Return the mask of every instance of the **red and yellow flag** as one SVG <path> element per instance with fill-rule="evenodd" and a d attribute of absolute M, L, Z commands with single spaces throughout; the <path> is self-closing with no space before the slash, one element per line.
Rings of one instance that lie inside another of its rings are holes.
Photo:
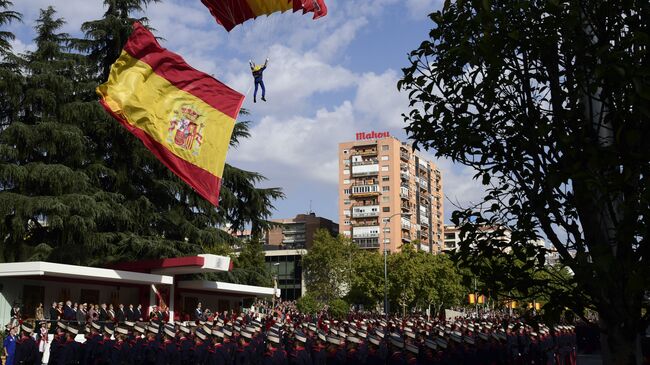
<path fill-rule="evenodd" d="M 171 170 L 211 203 L 217 206 L 225 160 L 234 124 L 245 97 L 214 78 L 191 67 L 180 56 L 161 47 L 150 32 L 136 21 L 133 26 L 133 31 L 117 61 L 112 65 L 108 81 L 97 88 L 102 104 L 119 122 L 144 143 L 147 148 Z"/>

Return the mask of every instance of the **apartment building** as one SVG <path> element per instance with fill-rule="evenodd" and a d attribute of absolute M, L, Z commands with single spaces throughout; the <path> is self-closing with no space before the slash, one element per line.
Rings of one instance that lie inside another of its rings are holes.
<path fill-rule="evenodd" d="M 383 242 L 389 251 L 398 252 L 403 243 L 418 241 L 417 249 L 439 254 L 443 245 L 443 199 L 442 176 L 434 163 L 424 158 L 407 144 L 391 136 L 387 132 L 357 133 L 355 141 L 339 143 L 339 228 L 341 233 L 350 237 L 360 247 L 366 249 L 380 249 Z"/>
<path fill-rule="evenodd" d="M 292 218 L 280 219 L 273 219 L 270 221 L 281 224 L 269 230 L 266 236 L 266 245 L 277 248 L 298 249 L 308 249 L 312 247 L 314 233 L 319 229 L 326 229 L 332 236 L 337 236 L 339 232 L 339 226 L 334 222 L 326 218 L 317 216 L 314 212 L 306 214 L 299 214 Z"/>

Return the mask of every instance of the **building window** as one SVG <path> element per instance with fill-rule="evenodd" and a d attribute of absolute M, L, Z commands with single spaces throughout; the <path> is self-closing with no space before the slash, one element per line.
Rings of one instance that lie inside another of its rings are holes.
<path fill-rule="evenodd" d="M 385 227 L 383 231 L 385 232 L 383 233 L 390 233 L 390 227 Z"/>
<path fill-rule="evenodd" d="M 345 210 L 343 211 L 344 215 L 344 216 L 349 217 L 351 213 L 351 211 L 349 210 Z"/>
<path fill-rule="evenodd" d="M 382 218 L 382 223 L 385 223 L 390 221 L 390 218 L 388 217 L 384 217 L 386 218 Z"/>
<path fill-rule="evenodd" d="M 389 160 L 389 156 L 385 155 L 387 156 L 381 156 L 381 160 L 383 161 L 387 161 Z"/>
<path fill-rule="evenodd" d="M 386 192 L 390 190 L 390 186 L 383 186 L 382 189 L 383 192 Z"/>
<path fill-rule="evenodd" d="M 382 151 L 388 151 L 389 149 L 389 145 L 382 145 Z"/>
<path fill-rule="evenodd" d="M 345 205 L 349 205 L 350 204 L 350 200 L 349 199 L 346 199 L 345 201 L 344 199 L 344 203 Z"/>
<path fill-rule="evenodd" d="M 388 175 L 384 175 L 386 176 L 382 176 L 382 181 L 384 182 L 388 182 L 390 179 Z"/>
<path fill-rule="evenodd" d="M 382 198 L 382 202 L 389 202 L 389 196 L 383 196 Z"/>
<path fill-rule="evenodd" d="M 343 171 L 344 175 L 349 175 L 350 173 L 351 172 L 347 169 L 346 169 Z"/>
<path fill-rule="evenodd" d="M 348 179 L 344 179 L 344 184 L 350 184 L 350 180 Z"/>
<path fill-rule="evenodd" d="M 344 189 L 344 194 L 349 195 L 351 193 L 351 189 L 347 188 L 349 189 Z"/>
<path fill-rule="evenodd" d="M 346 149 L 344 149 L 343 152 L 343 154 L 348 154 L 349 151 Z"/>
<path fill-rule="evenodd" d="M 381 171 L 389 171 L 389 169 L 388 165 L 385 165 L 381 167 Z"/>
<path fill-rule="evenodd" d="M 390 242 L 390 238 L 385 238 L 384 241 L 385 244 L 389 244 Z"/>
<path fill-rule="evenodd" d="M 350 225 L 350 220 L 345 220 L 344 223 L 346 225 Z"/>
<path fill-rule="evenodd" d="M 383 207 L 382 210 L 384 212 L 390 212 L 390 207 Z"/>

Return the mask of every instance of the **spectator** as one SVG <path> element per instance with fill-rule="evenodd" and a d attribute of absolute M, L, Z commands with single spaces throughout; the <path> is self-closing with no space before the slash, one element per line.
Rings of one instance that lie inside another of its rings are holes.
<path fill-rule="evenodd" d="M 72 301 L 68 300 L 65 305 L 63 309 L 63 319 L 67 321 L 75 321 L 76 319 L 76 314 L 72 307 Z"/>
<path fill-rule="evenodd" d="M 98 320 L 99 314 L 97 305 L 91 304 L 89 305 L 89 309 L 87 312 L 87 321 L 91 323 Z"/>
<path fill-rule="evenodd" d="M 21 314 L 19 305 L 16 303 L 15 302 L 11 310 L 10 311 L 10 317 L 11 319 L 15 319 L 19 321 L 21 317 Z"/>
<path fill-rule="evenodd" d="M 79 326 L 85 326 L 87 313 L 86 308 L 86 303 L 82 303 L 78 308 L 76 315 L 76 319 L 78 323 Z"/>
<path fill-rule="evenodd" d="M 35 310 L 35 319 L 38 321 L 42 321 L 45 319 L 44 312 L 43 303 L 39 303 L 37 308 Z"/>
<path fill-rule="evenodd" d="M 200 301 L 197 305 L 197 307 L 194 311 L 194 314 L 192 319 L 195 321 L 202 320 L 203 314 L 202 308 L 202 304 Z"/>
<path fill-rule="evenodd" d="M 99 311 L 99 315 L 98 320 L 101 322 L 105 322 L 109 320 L 109 315 L 107 309 L 107 307 L 105 303 L 102 303 Z"/>
<path fill-rule="evenodd" d="M 142 306 L 143 305 L 139 304 L 138 305 L 134 311 L 134 317 L 136 321 L 142 321 L 143 319 Z"/>
<path fill-rule="evenodd" d="M 120 303 L 116 312 L 115 313 L 115 318 L 117 321 L 118 322 L 124 322 L 126 319 L 126 313 L 124 310 L 124 305 Z"/>
<path fill-rule="evenodd" d="M 135 316 L 134 309 L 132 304 L 129 304 L 129 305 L 125 312 L 126 312 L 126 317 L 128 321 L 137 321 L 137 319 Z"/>
<path fill-rule="evenodd" d="M 110 321 L 114 321 L 115 319 L 115 311 L 113 305 L 114 304 L 109 304 L 108 311 L 107 310 L 108 316 L 108 320 Z"/>
<path fill-rule="evenodd" d="M 10 327 L 8 336 L 3 340 L 4 353 L 6 360 L 5 365 L 14 365 L 14 360 L 16 344 L 17 337 L 16 339 L 17 330 L 15 326 Z"/>

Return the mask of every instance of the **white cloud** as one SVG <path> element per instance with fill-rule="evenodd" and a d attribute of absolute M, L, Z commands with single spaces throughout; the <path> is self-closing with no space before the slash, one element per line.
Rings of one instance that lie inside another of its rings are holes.
<path fill-rule="evenodd" d="M 416 17 L 428 16 L 432 12 L 439 9 L 443 2 L 440 0 L 407 0 L 406 3 L 407 8 L 411 16 Z"/>
<path fill-rule="evenodd" d="M 280 120 L 272 116 L 266 116 L 257 124 L 251 130 L 252 137 L 242 143 L 240 147 L 229 155 L 229 159 L 245 161 L 257 161 L 265 165 L 269 163 L 282 165 L 287 174 L 337 184 L 338 176 L 337 147 L 339 142 L 346 140 L 354 131 L 354 121 L 353 107 L 349 100 L 345 102 L 331 111 L 324 109 L 318 110 L 313 118 L 297 116 L 284 120 Z"/>
<path fill-rule="evenodd" d="M 386 128 L 404 128 L 404 123 L 401 114 L 407 111 L 408 105 L 408 97 L 403 93 L 398 92 L 396 86 L 398 79 L 397 73 L 393 70 L 389 69 L 382 74 L 367 73 L 361 76 L 359 82 L 355 102 L 355 109 L 366 114 L 372 121 L 377 123 Z"/>
<path fill-rule="evenodd" d="M 12 10 L 20 12 L 23 16 L 23 28 L 32 28 L 34 19 L 35 21 L 40 16 L 40 10 L 52 6 L 57 12 L 57 17 L 65 19 L 66 23 L 62 28 L 62 32 L 73 34 L 79 33 L 82 23 L 91 20 L 101 18 L 106 9 L 103 6 L 103 1 L 99 0 L 21 0 L 17 1 L 13 1 L 14 5 Z"/>

